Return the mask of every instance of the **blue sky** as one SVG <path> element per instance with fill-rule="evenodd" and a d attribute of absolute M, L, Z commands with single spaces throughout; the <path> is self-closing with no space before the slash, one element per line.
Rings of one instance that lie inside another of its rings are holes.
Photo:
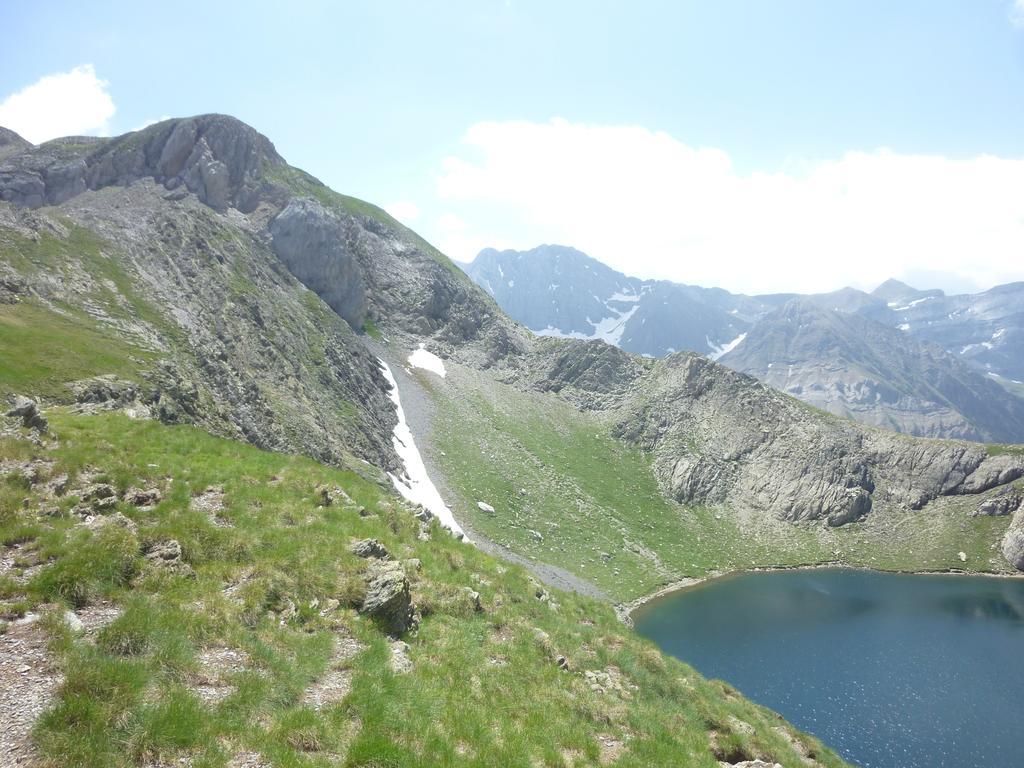
<path fill-rule="evenodd" d="M 1001 203 L 1024 177 L 1024 11 L 1011 0 L 696 2 L 365 2 L 207 3 L 5 3 L 0 6 L 0 102 L 48 76 L 88 66 L 116 111 L 100 109 L 88 132 L 121 133 L 161 117 L 216 111 L 234 114 L 268 135 L 287 159 L 342 191 L 388 207 L 456 258 L 469 259 L 482 244 L 527 248 L 542 241 L 567 241 L 626 271 L 742 290 L 826 290 L 847 283 L 868 287 L 890 273 L 951 288 L 985 288 L 993 282 L 1024 278 L 1011 258 L 1024 248 L 1024 210 Z M 74 100 L 39 119 L 57 124 L 90 109 Z M 792 231 L 810 218 L 818 224 L 798 237 Z M 930 198 L 904 211 L 900 200 Z M 985 155 L 1001 163 L 978 168 Z"/>

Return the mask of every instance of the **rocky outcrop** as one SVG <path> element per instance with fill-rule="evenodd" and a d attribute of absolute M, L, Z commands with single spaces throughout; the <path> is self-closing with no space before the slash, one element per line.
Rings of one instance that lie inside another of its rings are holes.
<path fill-rule="evenodd" d="M 362 558 L 371 559 L 389 560 L 391 556 L 386 547 L 376 539 L 363 539 L 352 544 L 350 551 L 357 556 Z"/>
<path fill-rule="evenodd" d="M 219 435 L 247 441 L 265 449 L 304 453 L 331 464 L 351 464 L 354 455 L 380 467 L 398 467 L 390 435 L 397 416 L 375 358 L 337 314 L 310 294 L 273 254 L 262 233 L 238 214 L 220 215 L 192 198 L 168 204 L 162 188 L 146 179 L 133 183 L 130 192 L 112 187 L 76 197 L 60 205 L 58 215 L 0 205 L 0 249 L 29 240 L 43 240 L 59 257 L 24 276 L 34 300 L 49 306 L 80 307 L 102 332 L 128 340 L 146 356 L 137 376 L 99 376 L 71 383 L 66 395 L 85 411 L 115 408 L 173 423 L 193 423 Z"/>
<path fill-rule="evenodd" d="M 349 244 L 354 224 L 343 220 L 316 200 L 308 198 L 300 198 L 291 201 L 269 224 L 273 250 L 296 278 L 319 296 L 355 329 L 362 329 L 367 303 L 361 267 Z"/>
<path fill-rule="evenodd" d="M 25 151 L 32 148 L 32 144 L 13 131 L 0 126 L 0 162 L 6 157 Z"/>
<path fill-rule="evenodd" d="M 1017 570 L 1024 571 L 1024 509 L 1018 509 L 1013 518 L 1001 542 L 1001 550 L 1007 561 Z"/>
<path fill-rule="evenodd" d="M 17 156 L 17 163 L 5 163 L 0 155 L 0 200 L 31 208 L 60 204 L 86 191 L 112 186 L 125 186 L 143 178 L 152 178 L 172 192 L 181 188 L 193 193 L 204 203 L 221 212 L 230 206 L 243 211 L 255 210 L 265 186 L 263 175 L 267 168 L 285 164 L 270 141 L 250 127 L 233 118 L 221 115 L 204 115 L 192 118 L 168 120 L 115 139 L 76 137 L 54 140 L 31 149 L 24 148 L 7 158 L 11 161 Z"/>
<path fill-rule="evenodd" d="M 25 396 L 15 395 L 13 406 L 6 412 L 7 417 L 17 418 L 21 418 L 23 426 L 44 433 L 48 430 L 48 422 L 41 414 L 35 401 Z"/>
<path fill-rule="evenodd" d="M 402 634 L 413 625 L 413 610 L 410 585 L 405 570 L 399 562 L 376 562 L 368 573 L 366 594 L 360 606 L 360 612 L 373 618 L 385 631 L 395 635 Z"/>
<path fill-rule="evenodd" d="M 980 493 L 1024 475 L 1024 456 L 1009 454 L 989 456 L 984 446 L 946 441 L 916 440 L 828 417 L 762 385 L 750 377 L 735 373 L 695 355 L 682 353 L 668 357 L 631 388 L 630 400 L 616 427 L 617 434 L 654 452 L 655 470 L 664 489 L 679 502 L 727 504 L 735 508 L 766 511 L 783 520 L 821 520 L 836 527 L 864 517 L 876 503 L 919 509 L 938 496 Z"/>
<path fill-rule="evenodd" d="M 973 515 L 994 516 L 1004 516 L 1012 514 L 1024 505 L 1024 493 L 1020 488 L 1012 486 L 1003 489 L 998 493 L 982 502 L 974 511 Z"/>

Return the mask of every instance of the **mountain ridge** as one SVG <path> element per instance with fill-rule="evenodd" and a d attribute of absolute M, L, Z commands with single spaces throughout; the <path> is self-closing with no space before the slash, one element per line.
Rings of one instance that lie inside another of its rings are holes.
<path fill-rule="evenodd" d="M 851 288 L 813 295 L 779 294 L 745 297 L 720 290 L 629 278 L 577 251 L 560 246 L 543 246 L 528 252 L 486 250 L 465 270 L 514 316 L 538 334 L 600 339 L 634 352 L 660 358 L 682 348 L 709 356 L 786 388 L 785 380 L 767 367 L 785 358 L 798 365 L 801 381 L 787 391 L 840 415 L 918 435 L 1015 442 L 1024 439 L 1019 413 L 1024 386 L 1012 377 L 1024 331 L 1024 315 L 1013 307 L 1020 305 L 1020 293 L 1013 283 L 980 294 L 948 297 L 940 291 L 920 291 L 895 280 L 886 281 L 871 294 Z M 819 335 L 847 338 L 847 346 L 865 349 L 865 359 L 840 359 L 815 358 L 813 350 L 777 350 L 780 360 L 759 359 L 750 349 L 760 336 L 754 331 L 763 323 L 772 324 L 784 305 L 797 299 L 838 315 L 828 322 L 821 314 Z M 906 375 L 879 378 L 877 361 L 895 355 L 906 361 L 928 359 L 928 366 L 914 365 L 919 377 L 911 382 Z M 869 350 L 854 336 L 868 328 L 878 349 Z M 883 397 L 875 408 L 865 401 L 874 392 Z M 562 286 L 575 281 L 586 287 L 568 290 Z M 632 292 L 628 297 L 618 293 L 624 285 Z M 866 378 L 861 372 L 873 368 L 876 373 Z M 554 282 L 552 269 L 563 276 Z M 936 385 L 946 393 L 937 396 Z M 865 327 L 862 319 L 875 323 Z"/>

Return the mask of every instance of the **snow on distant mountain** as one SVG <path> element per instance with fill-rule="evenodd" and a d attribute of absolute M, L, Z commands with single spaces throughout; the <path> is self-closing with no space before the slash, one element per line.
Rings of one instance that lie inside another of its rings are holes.
<path fill-rule="evenodd" d="M 656 357 L 684 349 L 710 355 L 724 354 L 751 326 L 752 322 L 771 309 L 769 304 L 721 290 L 627 277 L 571 247 L 545 245 L 526 251 L 484 249 L 465 269 L 475 282 L 489 292 L 509 315 L 540 335 L 603 340 L 629 351 Z"/>
<path fill-rule="evenodd" d="M 545 245 L 526 251 L 484 249 L 465 270 L 512 317 L 540 335 L 601 340 L 639 354 L 658 357 L 685 350 L 704 354 L 837 414 L 915 434 L 976 439 L 1023 439 L 1017 402 L 1024 394 L 1024 283 L 1005 284 L 980 294 L 947 296 L 940 290 L 919 290 L 896 280 L 888 280 L 870 293 L 849 287 L 828 293 L 745 296 L 718 289 L 629 277 L 568 246 Z M 787 335 L 784 324 L 794 322 L 793 301 L 800 301 L 802 332 L 796 336 Z"/>

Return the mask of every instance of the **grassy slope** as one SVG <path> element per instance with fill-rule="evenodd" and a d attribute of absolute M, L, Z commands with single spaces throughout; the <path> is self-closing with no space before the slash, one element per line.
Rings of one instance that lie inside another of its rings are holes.
<path fill-rule="evenodd" d="M 599 763 L 601 738 L 625 739 L 626 750 L 617 765 L 718 765 L 708 746 L 708 729 L 717 730 L 721 747 L 736 756 L 767 756 L 790 766 L 800 764 L 775 716 L 663 655 L 619 625 L 608 605 L 560 593 L 553 604 L 536 599 L 536 586 L 522 569 L 505 565 L 434 528 L 430 541 L 419 541 L 416 520 L 394 498 L 355 476 L 299 457 L 271 454 L 187 428 L 132 421 L 120 415 L 76 416 L 49 413 L 59 442 L 45 449 L 17 439 L 0 440 L 0 458 L 53 460 L 47 474 L 76 474 L 91 466 L 120 490 L 130 485 L 163 487 L 165 499 L 151 512 L 120 503 L 117 508 L 139 525 L 138 537 L 114 526 L 94 535 L 69 518 L 37 517 L 39 490 L 11 477 L 0 483 L 0 539 L 5 546 L 22 542 L 21 557 L 41 557 L 47 564 L 25 587 L 0 580 L 0 599 L 8 616 L 47 604 L 52 647 L 67 677 L 55 704 L 41 719 L 34 737 L 53 766 L 120 766 L 190 756 L 197 766 L 223 766 L 239 749 L 257 750 L 276 765 L 477 766 L 592 765 Z M 413 591 L 425 615 L 419 631 L 408 639 L 414 670 L 402 676 L 389 670 L 386 636 L 350 607 L 359 601 L 365 562 L 347 552 L 351 538 L 378 537 L 397 557 L 421 560 Z M 327 670 L 333 639 L 352 635 L 367 648 L 349 663 L 353 684 L 347 698 L 318 711 L 301 703 L 302 691 Z M 220 643 L 244 651 L 252 662 L 233 677 L 234 692 L 217 704 L 206 704 L 189 688 L 200 670 L 197 652 Z M 126 612 L 91 640 L 71 635 L 56 618 L 62 608 L 86 605 L 102 599 L 124 606 Z M 178 540 L 197 578 L 158 575 L 141 569 L 140 546 L 168 536 Z M 626 697 L 591 691 L 581 672 L 616 666 L 636 688 Z M 223 486 L 227 506 L 220 526 L 189 506 L 190 497 L 212 483 Z M 313 490 L 320 484 L 343 487 L 355 503 L 317 507 Z M 799 736 L 825 766 L 842 764 L 813 740 Z M 485 611 L 474 613 L 462 589 L 479 590 Z M 339 598 L 340 608 L 322 617 L 310 604 Z M 291 601 L 299 611 L 283 622 L 274 611 Z M 555 655 L 567 656 L 571 672 L 557 669 Z M 746 736 L 731 717 L 751 724 L 756 732 Z M 242 580 L 235 601 L 223 589 Z M 364 505 L 372 514 L 362 518 L 355 505 Z M 58 501 L 65 511 L 75 500 Z"/>
<path fill-rule="evenodd" d="M 566 568 L 597 585 L 615 600 L 629 601 L 677 580 L 737 569 L 834 562 L 896 570 L 1009 570 L 995 547 L 1007 524 L 1006 518 L 971 518 L 967 513 L 978 499 L 943 499 L 921 512 L 874 512 L 866 522 L 831 530 L 816 524 L 794 524 L 744 519 L 729 510 L 682 506 L 668 501 L 659 493 L 646 454 L 610 437 L 609 426 L 593 414 L 581 413 L 552 395 L 527 394 L 451 365 L 444 385 L 422 375 L 439 408 L 429 453 L 454 490 L 457 514 L 486 536 L 532 558 Z M 482 500 L 496 508 L 494 515 L 481 511 L 475 503 Z M 965 564 L 958 559 L 960 550 L 969 556 Z"/>
<path fill-rule="evenodd" d="M 38 304 L 23 302 L 13 305 L 0 305 L 0 350 L 3 356 L 3 364 L 0 368 L 0 394 L 29 394 L 50 399 L 63 399 L 69 396 L 66 382 L 106 373 L 115 373 L 124 378 L 136 378 L 139 365 L 131 358 L 142 360 L 149 355 L 147 351 L 130 345 L 115 336 L 74 317 L 59 314 Z"/>

